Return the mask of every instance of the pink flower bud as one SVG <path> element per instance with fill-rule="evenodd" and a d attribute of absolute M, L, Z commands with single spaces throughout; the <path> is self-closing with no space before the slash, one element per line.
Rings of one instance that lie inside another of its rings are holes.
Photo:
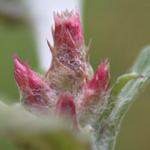
<path fill-rule="evenodd" d="M 74 102 L 73 97 L 70 93 L 67 93 L 63 95 L 64 94 L 62 94 L 57 102 L 56 109 L 56 114 L 58 115 L 62 115 L 72 121 L 73 124 L 76 129 L 78 128 L 77 120 L 76 115 L 76 107 Z"/>
<path fill-rule="evenodd" d="M 100 100 L 102 95 L 103 96 L 108 93 L 107 92 L 109 88 L 110 82 L 111 81 L 109 71 L 109 67 L 107 63 L 107 59 L 104 63 L 102 63 L 99 65 L 95 74 L 91 81 L 86 85 L 84 91 L 83 89 L 82 99 L 81 97 L 83 105 L 87 105 L 87 103 L 89 104 L 93 102 L 90 100 L 95 100 L 99 99 Z"/>
<path fill-rule="evenodd" d="M 14 70 L 15 78 L 20 90 L 25 90 L 25 87 L 28 86 L 33 89 L 39 89 L 41 85 L 42 79 L 39 75 L 34 72 L 29 68 L 28 64 L 24 65 L 16 54 L 13 56 L 14 66 Z"/>
<path fill-rule="evenodd" d="M 49 90 L 49 87 L 45 81 L 36 73 L 32 71 L 29 67 L 28 63 L 25 64 L 27 65 L 24 65 L 16 54 L 13 56 L 14 68 L 14 73 L 15 79 L 19 88 L 20 91 L 23 99 L 23 103 L 24 103 L 31 106 L 36 105 L 38 105 L 35 107 L 39 107 L 44 106 L 46 105 L 44 99 L 45 101 L 46 95 L 46 94 Z"/>
<path fill-rule="evenodd" d="M 79 48 L 80 46 L 84 44 L 84 41 L 81 27 L 79 19 L 79 16 L 77 10 L 75 12 L 73 11 L 70 12 L 66 11 L 61 13 L 61 15 L 54 13 L 55 26 L 55 30 L 53 31 L 54 45 L 57 47 L 63 47 L 67 46 L 68 47 L 72 47 L 72 43 L 71 40 L 74 41 L 75 45 Z"/>
<path fill-rule="evenodd" d="M 109 67 L 107 63 L 107 59 L 105 62 L 100 64 L 98 67 L 96 72 L 93 78 L 89 83 L 87 88 L 91 91 L 90 94 L 91 92 L 91 96 L 98 97 L 102 94 L 108 91 L 111 79 L 110 80 Z"/>
<path fill-rule="evenodd" d="M 90 66 L 85 64 L 86 58 L 84 58 L 89 56 L 87 55 L 86 57 L 86 49 L 87 49 L 84 44 L 84 41 L 81 26 L 80 24 L 78 12 L 70 12 L 66 11 L 61 14 L 62 15 L 56 14 L 54 12 L 55 27 L 56 28 L 52 29 L 54 42 L 54 46 L 52 46 L 48 41 L 48 45 L 51 51 L 53 56 L 52 65 L 50 69 L 48 71 L 45 76 L 47 82 L 52 85 L 53 88 L 62 92 L 66 92 L 67 90 L 65 89 L 70 89 L 70 92 L 74 91 L 74 93 L 78 93 L 81 88 L 83 87 L 83 82 L 86 75 L 90 72 L 88 68 Z M 74 86 L 76 81 L 77 82 L 81 84 L 75 84 L 79 86 Z"/>
<path fill-rule="evenodd" d="M 90 80 L 88 84 L 86 84 L 81 95 L 81 99 L 79 103 L 79 107 L 78 109 L 80 113 L 79 119 L 82 125 L 83 124 L 89 124 L 93 123 L 90 121 L 95 118 L 95 120 L 97 116 L 101 114 L 100 112 L 104 112 L 103 111 L 107 103 L 107 98 L 109 94 L 108 89 L 109 91 L 110 80 L 109 67 L 107 63 L 107 60 L 105 61 L 99 65 L 95 74 L 91 81 Z M 99 111 L 100 110 L 102 111 Z"/>
<path fill-rule="evenodd" d="M 93 120 L 103 112 L 107 103 L 107 98 L 109 94 L 108 90 L 109 90 L 110 81 L 109 68 L 107 62 L 102 63 L 101 62 L 93 78 L 93 70 L 89 62 L 89 54 L 91 47 L 91 40 L 88 46 L 84 46 L 84 40 L 77 10 L 71 12 L 65 11 L 60 15 L 54 13 L 55 27 L 52 31 L 54 42 L 53 46 L 47 41 L 49 47 L 52 53 L 53 58 L 51 66 L 42 79 L 37 73 L 32 71 L 27 63 L 23 64 L 17 55 L 13 55 L 14 67 L 14 73 L 16 81 L 20 91 L 22 103 L 27 105 L 31 110 L 38 112 L 44 112 L 63 117 L 68 120 L 71 125 L 79 131 L 79 127 L 84 127 L 89 124 L 92 126 L 94 124 Z"/>

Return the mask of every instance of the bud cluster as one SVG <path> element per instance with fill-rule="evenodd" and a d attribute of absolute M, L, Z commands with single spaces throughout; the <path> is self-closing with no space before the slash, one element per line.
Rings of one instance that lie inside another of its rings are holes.
<path fill-rule="evenodd" d="M 109 93 L 110 77 L 109 70 L 109 66 L 107 60 L 102 63 L 98 66 L 97 70 L 94 76 L 92 68 L 89 62 L 89 53 L 91 45 L 90 41 L 88 48 L 84 44 L 84 40 L 77 10 L 70 12 L 66 11 L 59 14 L 54 13 L 55 26 L 52 30 L 53 40 L 54 38 L 54 43 L 53 47 L 47 40 L 48 45 L 53 56 L 51 67 L 49 69 L 46 73 L 44 77 L 41 76 L 31 70 L 27 61 L 24 65 L 16 54 L 13 56 L 14 66 L 14 74 L 21 96 L 21 101 L 26 107 L 35 112 L 42 112 L 50 114 L 56 116 L 63 116 L 69 120 L 70 125 L 78 130 L 88 125 L 88 124 L 93 125 L 92 119 L 91 121 L 91 116 L 95 118 L 95 115 L 101 115 L 96 113 L 97 109 L 97 105 L 102 111 L 107 101 L 107 97 Z"/>

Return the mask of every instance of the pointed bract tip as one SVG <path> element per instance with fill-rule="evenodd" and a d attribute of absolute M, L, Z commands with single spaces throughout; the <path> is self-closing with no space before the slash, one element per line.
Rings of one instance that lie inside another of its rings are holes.
<path fill-rule="evenodd" d="M 14 66 L 17 68 L 23 69 L 25 65 L 23 63 L 20 59 L 17 54 L 15 54 L 11 57 L 13 58 Z"/>

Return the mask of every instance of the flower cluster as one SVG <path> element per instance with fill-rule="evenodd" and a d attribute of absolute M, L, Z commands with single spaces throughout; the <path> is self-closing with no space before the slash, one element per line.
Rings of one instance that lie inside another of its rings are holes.
<path fill-rule="evenodd" d="M 65 116 L 69 121 L 72 126 L 77 129 L 84 127 L 89 124 L 92 126 L 94 123 L 96 116 L 100 114 L 104 109 L 107 102 L 107 97 L 109 93 L 110 77 L 109 70 L 109 66 L 107 60 L 99 65 L 95 75 L 93 75 L 93 71 L 91 66 L 89 62 L 89 53 L 91 45 L 91 41 L 88 47 L 85 46 L 81 27 L 77 10 L 70 12 L 66 11 L 59 14 L 54 13 L 55 26 L 52 30 L 53 40 L 54 38 L 54 44 L 53 46 L 47 41 L 49 47 L 53 56 L 51 67 L 49 69 L 46 73 L 44 77 L 41 76 L 31 70 L 27 61 L 24 65 L 16 54 L 13 56 L 14 66 L 14 71 L 15 79 L 17 83 L 21 96 L 21 101 L 26 107 L 35 112 L 42 112 L 58 116 Z M 101 111 L 97 111 L 98 108 Z"/>

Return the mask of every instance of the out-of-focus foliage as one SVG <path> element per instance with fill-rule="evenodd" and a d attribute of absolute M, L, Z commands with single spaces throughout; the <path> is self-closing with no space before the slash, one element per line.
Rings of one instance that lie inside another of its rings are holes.
<path fill-rule="evenodd" d="M 3 19 L 0 18 L 0 64 L 1 71 L 0 76 L 0 84 L 1 82 L 0 89 L 0 97 L 5 97 L 5 99 L 12 99 L 8 102 L 14 102 L 16 99 L 18 102 L 19 98 L 19 95 L 17 87 L 14 78 L 13 69 L 14 65 L 13 67 L 12 55 L 15 53 L 19 53 L 18 54 L 22 59 L 25 63 L 26 58 L 27 59 L 31 60 L 28 62 L 30 63 L 32 68 L 36 68 L 37 64 L 37 60 L 36 58 L 37 54 L 35 52 L 35 43 L 34 41 L 31 33 L 29 27 L 26 26 L 20 22 L 18 22 L 15 20 L 11 20 L 7 18 Z"/>
<path fill-rule="evenodd" d="M 18 19 L 23 21 L 24 20 L 28 20 L 27 17 L 28 12 L 26 8 L 26 6 L 24 0 L 0 0 L 0 16 L 6 18 L 14 19 Z"/>
<path fill-rule="evenodd" d="M 11 150 L 15 149 L 16 150 L 19 148 L 19 150 L 90 150 L 91 148 L 90 149 L 89 139 L 85 136 L 78 133 L 74 133 L 78 131 L 73 131 L 69 129 L 67 124 L 66 124 L 62 121 L 51 118 L 51 119 L 47 117 L 41 116 L 35 117 L 37 116 L 32 115 L 25 111 L 23 107 L 22 107 L 18 104 L 16 104 L 12 106 L 7 106 L 1 102 L 0 105 L 0 141 L 3 140 L 3 142 L 8 144 L 7 147 Z"/>

